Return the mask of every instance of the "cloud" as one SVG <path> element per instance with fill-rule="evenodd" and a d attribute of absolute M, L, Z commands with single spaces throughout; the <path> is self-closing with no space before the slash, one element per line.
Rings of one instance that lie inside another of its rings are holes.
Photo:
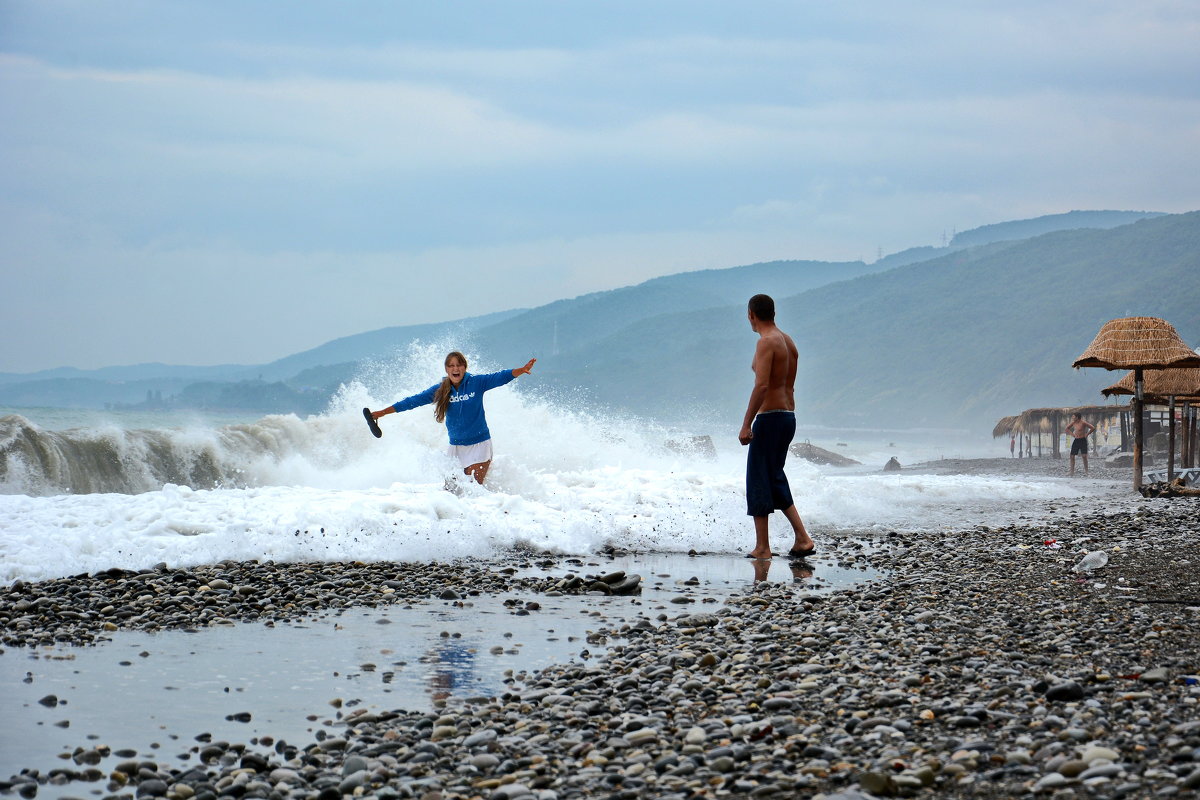
<path fill-rule="evenodd" d="M 441 318 L 445 283 L 453 281 L 464 314 L 544 301 L 688 268 L 733 265 L 774 258 L 855 259 L 938 241 L 943 231 L 1076 207 L 1182 211 L 1200 207 L 1196 134 L 1200 129 L 1200 11 L 1193 3 L 1054 2 L 819 5 L 766 2 L 735 14 L 717 4 L 618 4 L 619 14 L 537 2 L 523 13 L 479 4 L 465 21 L 435 9 L 372 5 L 374 18 L 346 19 L 239 4 L 94 8 L 22 3 L 0 34 L 0 104 L 11 111 L 0 131 L 0 232 L 6 243 L 6 274 L 48 269 L 57 290 L 51 298 L 34 278 L 10 281 L 0 304 L 10 335 L 34 338 L 52 366 L 88 347 L 96 364 L 131 360 L 134 346 L 142 360 L 206 361 L 263 360 L 357 330 Z M 255 335 L 194 334 L 223 313 Z M 93 335 L 84 343 L 56 339 L 65 319 L 87 320 Z M 139 338 L 136 330 L 153 318 L 155 330 L 187 325 L 174 334 Z"/>
<path fill-rule="evenodd" d="M 353 333 L 396 325 L 445 320 L 510 308 L 530 307 L 593 291 L 610 289 L 677 272 L 832 252 L 845 245 L 835 237 L 826 242 L 809 230 L 798 229 L 785 236 L 762 237 L 758 231 L 715 224 L 709 228 L 537 239 L 512 243 L 353 253 L 330 250 L 249 251 L 230 242 L 198 246 L 176 245 L 131 246 L 108 237 L 102 229 L 71 231 L 70 221 L 43 216 L 19 219 L 27 235 L 12 242 L 12 256 L 26 268 L 9 276 L 0 309 L 0 335 L 10 341 L 28 341 L 30 348 L 9 348 L 0 360 L 0 371 L 30 371 L 49 364 L 94 367 L 112 364 L 178 360 L 170 353 L 186 351 L 188 364 L 262 363 Z M 31 342 L 30 331 L 42 332 Z"/>

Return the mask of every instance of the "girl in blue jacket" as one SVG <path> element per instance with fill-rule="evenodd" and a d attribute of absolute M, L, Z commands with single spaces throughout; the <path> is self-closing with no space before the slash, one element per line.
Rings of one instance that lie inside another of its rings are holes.
<path fill-rule="evenodd" d="M 467 360 L 461 352 L 453 351 L 446 356 L 444 363 L 446 376 L 441 383 L 370 414 L 376 420 L 385 415 L 433 403 L 435 420 L 446 423 L 450 444 L 449 455 L 458 459 L 466 474 L 473 476 L 478 483 L 483 483 L 493 457 L 492 445 L 483 407 L 483 395 L 486 391 L 507 384 L 519 376 L 530 372 L 537 359 L 531 359 L 523 367 L 482 375 L 474 375 L 467 372 Z"/>

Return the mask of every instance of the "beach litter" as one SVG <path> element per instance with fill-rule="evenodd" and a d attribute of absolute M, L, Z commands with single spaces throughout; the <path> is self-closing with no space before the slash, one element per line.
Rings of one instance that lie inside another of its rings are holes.
<path fill-rule="evenodd" d="M 1108 553 L 1103 550 L 1089 552 L 1075 565 L 1074 570 L 1077 573 L 1083 573 L 1092 571 L 1100 568 L 1106 565 L 1108 561 Z"/>

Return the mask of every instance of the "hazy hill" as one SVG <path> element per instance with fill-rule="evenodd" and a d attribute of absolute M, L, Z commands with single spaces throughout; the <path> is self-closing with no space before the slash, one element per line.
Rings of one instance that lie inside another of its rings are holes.
<path fill-rule="evenodd" d="M 327 397 L 359 373 L 359 362 L 388 356 L 415 340 L 438 340 L 453 334 L 462 347 L 486 354 L 491 362 L 521 364 L 532 354 L 540 358 L 553 354 L 557 342 L 566 349 L 592 344 L 624 326 L 650 316 L 722 305 L 734 297 L 765 291 L 786 295 L 876 270 L 861 262 L 780 261 L 732 268 L 696 271 L 657 278 L 638 285 L 561 300 L 532 310 L 518 309 L 448 322 L 387 328 L 345 337 L 264 365 L 194 368 L 157 365 L 144 365 L 89 371 L 65 369 L 30 375 L 0 375 L 0 405 L 84 407 L 143 403 L 147 391 L 160 392 L 171 402 L 204 405 L 236 399 L 237 405 L 222 408 L 253 409 L 256 396 L 262 410 L 309 412 L 314 408 L 313 392 L 324 391 Z M 292 400 L 275 385 L 281 382 L 304 397 Z M 199 385 L 187 392 L 183 389 L 193 381 Z M 230 384 L 222 393 L 220 383 Z"/>
<path fill-rule="evenodd" d="M 197 381 L 197 377 L 181 378 L 156 378 L 145 380 L 104 380 L 93 378 L 77 378 L 64 377 L 14 382 L 0 386 L 0 405 L 24 407 L 75 408 L 103 408 L 108 405 L 142 403 L 150 401 L 156 394 L 166 397 L 180 392 Z"/>
<path fill-rule="evenodd" d="M 1164 215 L 1158 212 L 1130 211 L 1084 211 L 1077 210 L 1061 214 L 1047 215 L 1031 219 L 1006 222 L 986 225 L 956 234 L 951 240 L 950 246 L 965 247 L 1001 241 L 1025 239 L 1055 231 L 1081 229 L 1106 229 L 1131 224 L 1140 220 Z"/>
<path fill-rule="evenodd" d="M 274 410 L 310 413 L 320 410 L 340 384 L 358 373 L 358 362 L 373 355 L 388 353 L 414 339 L 438 337 L 450 331 L 470 332 L 523 311 L 512 310 L 446 322 L 388 328 L 350 336 L 262 365 L 226 365 L 206 367 L 152 364 L 107 367 L 94 370 L 60 368 L 25 374 L 0 373 L 0 405 L 32 407 L 102 408 L 107 406 L 160 405 L 157 401 L 147 401 L 147 393 L 167 399 L 166 407 L 215 407 L 240 410 Z M 290 393 L 279 387 L 278 383 L 286 383 Z"/>
<path fill-rule="evenodd" d="M 523 308 L 447 322 L 391 327 L 340 338 L 314 348 L 256 367 L 243 368 L 243 377 L 256 376 L 271 380 L 294 380 L 301 383 L 311 383 L 316 380 L 317 368 L 324 368 L 324 379 L 329 380 L 336 378 L 335 383 L 354 371 L 352 363 L 389 353 L 415 339 L 436 339 L 454 331 L 466 334 L 523 313 Z"/>
<path fill-rule="evenodd" d="M 1074 212 L 997 226 L 972 239 L 979 244 L 907 250 L 872 264 L 787 261 L 678 274 L 545 305 L 446 323 L 390 328 L 347 337 L 266 365 L 204 368 L 143 365 L 94 371 L 52 370 L 33 376 L 0 376 L 0 404 L 81 406 L 140 402 L 160 391 L 166 401 L 236 404 L 240 408 L 307 413 L 359 370 L 359 361 L 388 355 L 416 338 L 434 339 L 456 330 L 463 346 L 496 364 L 520 364 L 531 355 L 539 358 L 537 377 L 527 389 L 560 393 L 566 403 L 588 400 L 668 420 L 736 421 L 745 408 L 754 338 L 745 320 L 745 299 L 757 292 L 771 293 L 779 303 L 781 324 L 796 337 L 802 356 L 798 401 L 802 418 L 812 422 L 888 426 L 991 425 L 997 417 L 1033 406 L 1100 402 L 1097 390 L 1120 376 L 1095 370 L 1072 371 L 1069 366 L 1107 319 L 1135 314 L 1166 317 L 1193 346 L 1200 337 L 1200 212 L 1169 216 L 1129 212 Z M 1055 231 L 1021 240 L 1008 237 L 1049 226 Z M 1129 216 L 1141 219 L 1133 224 L 1105 227 Z"/>
<path fill-rule="evenodd" d="M 1159 212 L 1127 211 L 1073 211 L 1065 213 L 986 225 L 955 234 L 949 243 L 942 247 L 927 246 L 911 248 L 879 259 L 874 264 L 880 271 L 936 258 L 956 252 L 966 248 L 1025 239 L 1055 231 L 1081 229 L 1106 229 L 1128 224 L 1144 219 L 1164 215 Z"/>
<path fill-rule="evenodd" d="M 976 257 L 969 251 L 882 275 L 874 284 L 833 286 L 785 303 L 785 311 L 804 319 L 802 327 L 815 356 L 806 376 L 814 385 L 806 394 L 814 413 L 828 415 L 854 406 L 854 413 L 876 417 L 896 415 L 916 424 L 934 424 L 940 420 L 989 420 L 1033 406 L 1104 402 L 1097 390 L 1121 376 L 1101 370 L 1070 370 L 1070 366 L 1108 319 L 1134 315 L 1161 316 L 1174 324 L 1186 341 L 1196 346 L 1200 336 L 1200 212 L 1146 220 L 1110 230 L 1074 230 L 1051 233 Z"/>
<path fill-rule="evenodd" d="M 1200 341 L 1200 212 L 1144 220 L 1109 230 L 1067 230 L 1019 242 L 968 249 L 928 261 L 821 287 L 792 297 L 778 299 L 780 324 L 796 338 L 802 359 L 797 401 L 803 418 L 813 422 L 886 426 L 989 425 L 999 417 L 1031 406 L 1103 402 L 1097 390 L 1120 377 L 1100 370 L 1073 371 L 1070 366 L 1108 319 L 1132 315 L 1161 316 L 1172 322 L 1190 345 Z M 659 317 L 633 324 L 594 346 L 563 354 L 552 363 L 554 384 L 586 384 L 597 401 L 680 418 L 698 411 L 736 421 L 743 410 L 752 377 L 748 369 L 755 339 L 745 320 L 743 300 L 726 308 Z"/>
<path fill-rule="evenodd" d="M 820 286 L 874 272 L 876 268 L 861 262 L 776 261 L 732 268 L 695 271 L 656 278 L 634 286 L 589 294 L 532 309 L 492 325 L 480 328 L 476 337 L 477 345 L 500 363 L 523 363 L 530 355 L 545 358 L 590 347 L 629 325 L 662 315 L 722 306 L 759 292 L 782 296 L 793 295 Z"/>
<path fill-rule="evenodd" d="M 80 380 L 117 383 L 122 382 L 150 380 L 196 381 L 205 380 L 231 380 L 248 368 L 243 365 L 225 365 L 202 367 L 147 363 L 134 365 L 106 367 L 92 370 L 86 370 L 70 367 L 57 368 L 30 373 L 0 373 L 0 385 L 46 381 L 67 381 Z"/>

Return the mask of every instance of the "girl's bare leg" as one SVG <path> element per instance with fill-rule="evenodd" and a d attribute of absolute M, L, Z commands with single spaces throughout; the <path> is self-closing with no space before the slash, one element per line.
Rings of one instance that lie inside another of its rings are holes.
<path fill-rule="evenodd" d="M 490 461 L 474 464 L 464 468 L 464 474 L 471 476 L 476 480 L 478 484 L 483 484 L 492 461 Z"/>

